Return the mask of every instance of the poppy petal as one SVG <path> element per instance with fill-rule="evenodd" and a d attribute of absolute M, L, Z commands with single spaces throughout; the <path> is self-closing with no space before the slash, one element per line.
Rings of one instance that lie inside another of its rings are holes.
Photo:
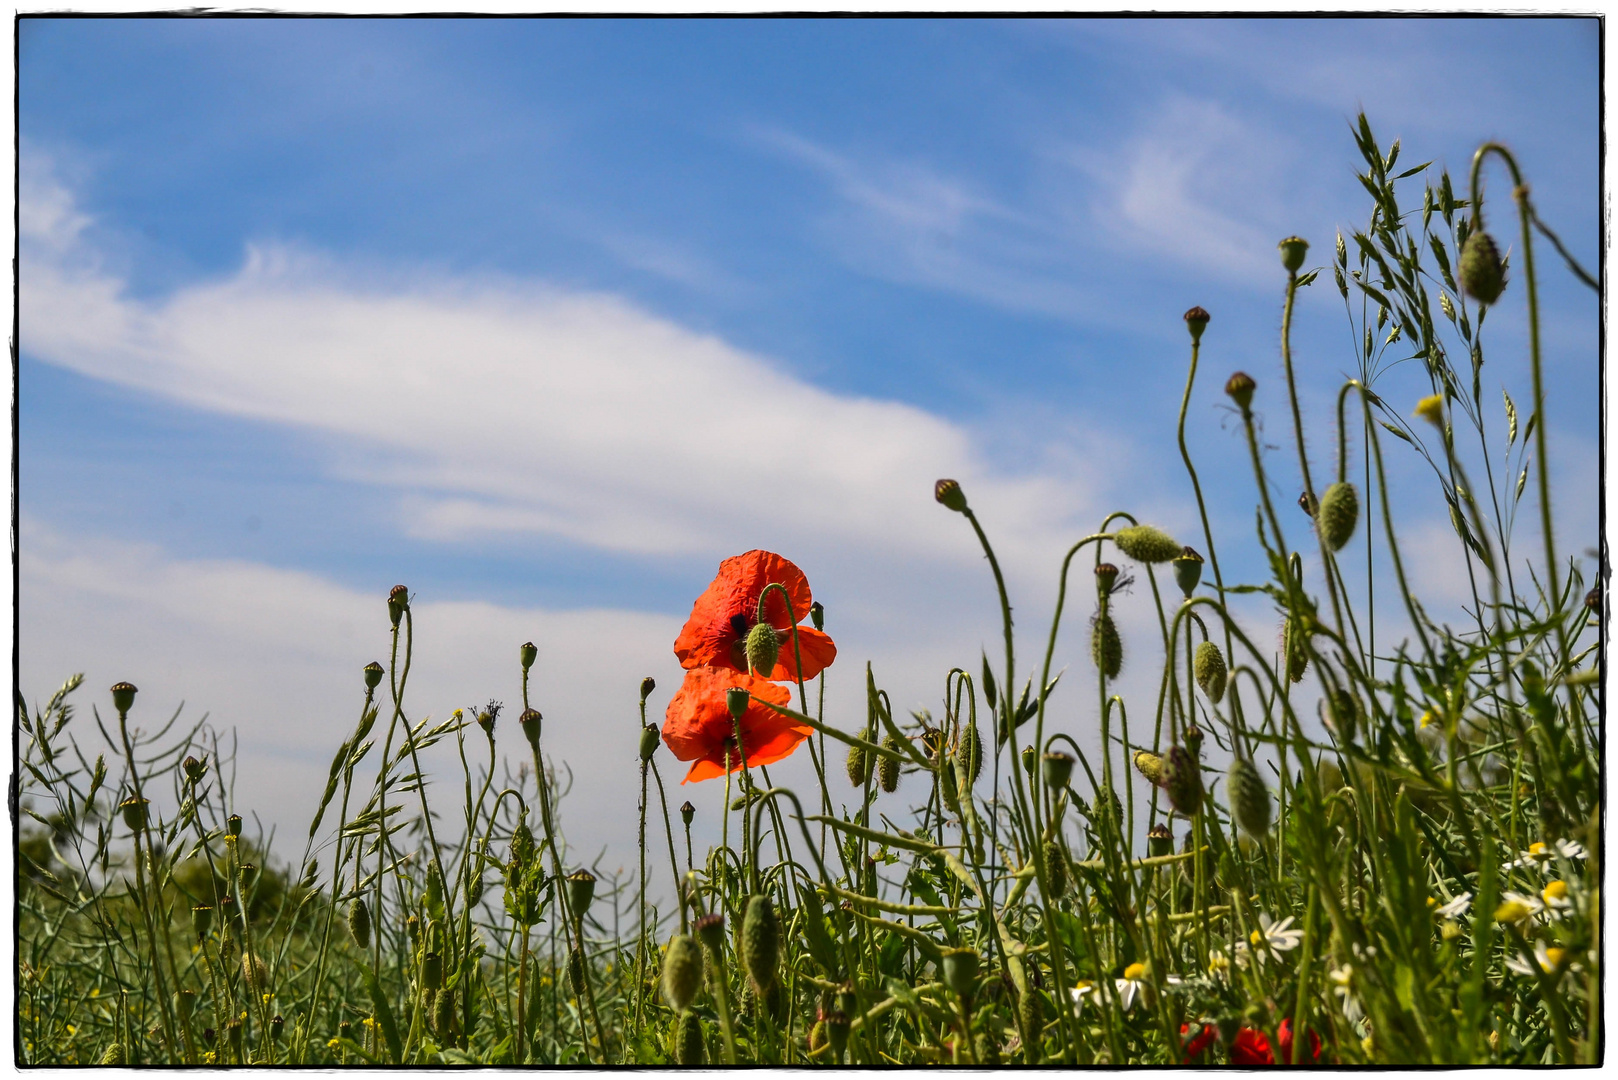
<path fill-rule="evenodd" d="M 828 635 L 812 628 L 800 626 L 797 630 L 797 648 L 802 657 L 804 680 L 812 679 L 833 662 L 836 656 L 836 646 Z M 783 635 L 778 660 L 770 676 L 774 680 L 795 682 L 798 676 L 791 631 Z"/>

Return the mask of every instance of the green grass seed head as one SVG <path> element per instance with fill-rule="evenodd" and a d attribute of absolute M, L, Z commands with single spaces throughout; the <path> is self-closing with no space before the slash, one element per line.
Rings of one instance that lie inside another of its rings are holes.
<path fill-rule="evenodd" d="M 1099 671 L 1109 679 L 1116 678 L 1121 670 L 1123 655 L 1122 641 L 1114 621 L 1109 613 L 1101 611 L 1092 624 L 1091 645 L 1092 658 Z"/>
<path fill-rule="evenodd" d="M 780 952 L 780 924 L 769 898 L 762 895 L 753 895 L 748 901 L 743 920 L 741 948 L 742 957 L 747 973 L 762 997 L 775 982 Z"/>
<path fill-rule="evenodd" d="M 1183 547 L 1161 529 L 1151 525 L 1135 525 L 1120 530 L 1113 535 L 1113 541 L 1124 554 L 1135 561 L 1148 564 L 1170 562 L 1182 554 Z"/>
<path fill-rule="evenodd" d="M 1462 248 L 1459 264 L 1459 279 L 1464 290 L 1481 304 L 1492 305 L 1498 300 L 1506 285 L 1505 268 L 1497 246 L 1491 236 L 1480 228 L 1469 234 Z"/>
<path fill-rule="evenodd" d="M 1228 670 L 1222 652 L 1214 642 L 1210 640 L 1201 643 L 1195 651 L 1193 661 L 1193 673 L 1198 686 L 1203 690 L 1211 703 L 1218 704 L 1223 696 L 1228 676 Z"/>
<path fill-rule="evenodd" d="M 1350 482 L 1337 482 L 1329 486 L 1321 497 L 1316 522 L 1321 537 L 1333 551 L 1340 551 L 1351 538 L 1356 528 L 1359 509 L 1357 491 Z"/>
<path fill-rule="evenodd" d="M 695 938 L 689 935 L 680 934 L 672 938 L 665 955 L 662 974 L 663 994 L 670 1007 L 677 1012 L 687 1009 L 696 996 L 702 984 L 704 969 L 702 950 Z"/>
<path fill-rule="evenodd" d="M 1238 757 L 1233 760 L 1227 775 L 1227 789 L 1232 815 L 1243 830 L 1256 839 L 1262 839 L 1270 830 L 1272 809 L 1269 792 L 1256 766 L 1246 758 Z"/>

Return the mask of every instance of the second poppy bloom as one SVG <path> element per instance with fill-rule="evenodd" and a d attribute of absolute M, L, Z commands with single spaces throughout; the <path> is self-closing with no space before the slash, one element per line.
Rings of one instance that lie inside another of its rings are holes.
<path fill-rule="evenodd" d="M 715 667 L 698 667 L 688 671 L 682 685 L 668 706 L 662 739 L 677 759 L 694 762 L 683 782 L 699 781 L 725 775 L 727 760 L 731 771 L 740 770 L 744 754 L 748 767 L 771 764 L 791 754 L 814 730 L 755 701 L 750 701 L 740 723 L 742 745 L 737 748 L 736 727 L 728 707 L 726 693 L 732 686 L 744 689 L 756 698 L 785 706 L 790 703 L 790 689 L 761 678 Z"/>
<path fill-rule="evenodd" d="M 755 673 L 775 681 L 797 680 L 799 674 L 792 639 L 795 626 L 802 663 L 802 678 L 811 679 L 834 660 L 837 650 L 831 638 L 817 629 L 796 624 L 808 617 L 814 600 L 805 576 L 792 562 L 771 552 L 756 550 L 723 561 L 713 582 L 694 604 L 692 612 L 673 649 L 685 669 L 707 666 L 748 674 L 745 646 L 747 636 L 759 620 L 759 598 L 770 584 L 780 584 L 786 591 L 772 590 L 765 602 L 765 620 L 779 637 L 779 653 L 771 671 Z"/>

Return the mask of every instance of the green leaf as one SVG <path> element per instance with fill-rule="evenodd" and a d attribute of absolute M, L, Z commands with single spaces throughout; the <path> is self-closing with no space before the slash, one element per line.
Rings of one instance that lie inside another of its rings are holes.
<path fill-rule="evenodd" d="M 376 1019 L 381 1027 L 384 1039 L 388 1047 L 393 1065 L 402 1063 L 403 1052 L 399 1034 L 392 1012 L 375 972 L 362 961 L 357 961 L 364 978 L 372 1001 Z"/>
<path fill-rule="evenodd" d="M 809 885 L 800 886 L 800 911 L 802 912 L 805 936 L 811 955 L 827 974 L 828 978 L 835 978 L 841 970 L 837 950 L 826 929 L 818 893 Z"/>

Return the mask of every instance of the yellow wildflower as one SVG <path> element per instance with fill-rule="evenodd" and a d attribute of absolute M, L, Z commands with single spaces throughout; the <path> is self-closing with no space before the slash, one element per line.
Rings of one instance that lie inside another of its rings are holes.
<path fill-rule="evenodd" d="M 1423 398 L 1419 401 L 1413 415 L 1426 419 L 1436 426 L 1443 427 L 1443 412 L 1444 394 L 1435 394 Z"/>

